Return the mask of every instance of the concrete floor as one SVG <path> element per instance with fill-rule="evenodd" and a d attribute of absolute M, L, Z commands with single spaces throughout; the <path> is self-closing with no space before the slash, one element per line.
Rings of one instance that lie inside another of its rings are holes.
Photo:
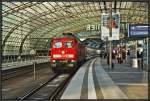
<path fill-rule="evenodd" d="M 125 62 L 122 64 L 115 63 L 115 65 L 114 69 L 110 69 L 110 67 L 106 65 L 106 60 L 101 60 L 101 62 L 103 65 L 104 70 L 106 71 L 111 78 L 116 84 L 117 85 L 118 85 L 121 90 L 127 95 L 128 99 L 148 99 L 148 72 L 145 72 L 147 71 L 140 69 L 142 68 L 132 68 L 129 64 Z"/>
<path fill-rule="evenodd" d="M 99 58 L 97 58 L 95 62 L 91 62 L 87 63 L 80 68 L 69 84 L 65 91 L 61 97 L 61 99 L 148 99 L 148 73 L 145 71 L 139 68 L 132 68 L 128 63 L 118 64 L 116 63 L 114 69 L 110 69 L 110 67 L 106 64 L 106 60 L 103 60 Z"/>
<path fill-rule="evenodd" d="M 121 85 L 119 86 L 122 91 L 127 95 L 129 99 L 148 99 L 148 86 L 142 85 Z"/>

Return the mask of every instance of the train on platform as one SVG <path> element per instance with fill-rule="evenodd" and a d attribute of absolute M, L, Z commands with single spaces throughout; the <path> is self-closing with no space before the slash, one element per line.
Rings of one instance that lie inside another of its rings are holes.
<path fill-rule="evenodd" d="M 68 72 L 69 70 L 69 72 L 74 70 L 78 68 L 80 64 L 84 63 L 86 59 L 86 46 L 83 44 L 81 42 L 77 37 L 70 33 L 66 33 L 62 35 L 64 36 L 62 37 L 60 37 L 52 38 L 52 47 L 50 52 L 51 56 L 50 55 L 51 63 L 51 67 L 52 69 L 55 73 L 67 71 Z"/>

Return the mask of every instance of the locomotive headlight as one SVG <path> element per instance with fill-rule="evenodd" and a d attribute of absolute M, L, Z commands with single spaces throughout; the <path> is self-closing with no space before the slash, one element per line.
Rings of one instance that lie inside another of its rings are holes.
<path fill-rule="evenodd" d="M 71 60 L 71 62 L 77 62 L 75 60 Z"/>
<path fill-rule="evenodd" d="M 53 58 L 60 58 L 62 56 L 59 54 L 55 54 L 54 53 Z"/>
<path fill-rule="evenodd" d="M 75 56 L 72 54 L 68 54 L 67 57 L 69 58 L 73 58 Z"/>
<path fill-rule="evenodd" d="M 55 62 L 55 60 L 52 60 L 52 62 Z"/>

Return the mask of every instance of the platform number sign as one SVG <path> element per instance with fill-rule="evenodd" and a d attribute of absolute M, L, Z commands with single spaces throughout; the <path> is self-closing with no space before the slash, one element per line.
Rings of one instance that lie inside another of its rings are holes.
<path fill-rule="evenodd" d="M 119 40 L 120 26 L 120 14 L 118 13 L 112 13 L 112 19 L 110 22 L 109 14 L 105 13 L 102 13 L 101 18 L 101 39 L 104 40 L 108 37 L 109 37 L 109 33 L 110 23 L 112 27 L 112 35 L 111 39 L 114 40 Z"/>

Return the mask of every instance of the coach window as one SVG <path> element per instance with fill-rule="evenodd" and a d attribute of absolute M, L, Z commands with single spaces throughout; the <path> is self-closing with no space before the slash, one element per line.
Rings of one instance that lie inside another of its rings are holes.
<path fill-rule="evenodd" d="M 72 48 L 73 46 L 72 42 L 65 42 L 64 45 L 66 48 Z"/>
<path fill-rule="evenodd" d="M 54 44 L 54 48 L 61 48 L 62 46 L 62 42 L 55 42 Z"/>

